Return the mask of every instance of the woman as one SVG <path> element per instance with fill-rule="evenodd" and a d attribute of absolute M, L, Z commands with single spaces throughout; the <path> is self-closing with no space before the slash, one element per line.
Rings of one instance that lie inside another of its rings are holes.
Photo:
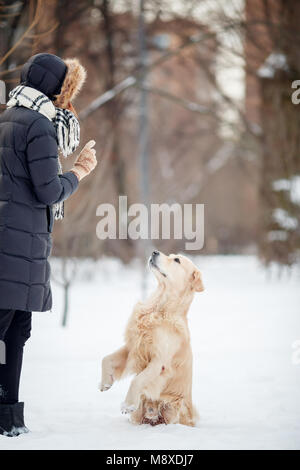
<path fill-rule="evenodd" d="M 62 173 L 58 155 L 58 148 L 65 157 L 73 153 L 79 143 L 79 125 L 72 102 L 85 80 L 85 70 L 76 59 L 69 59 L 64 61 L 55 55 L 42 53 L 34 56 L 22 67 L 20 84 L 11 92 L 6 111 L 0 115 L 0 339 L 5 346 L 6 356 L 5 361 L 0 359 L 0 435 L 15 436 L 28 431 L 24 424 L 23 412 L 24 403 L 19 402 L 18 396 L 24 344 L 31 334 L 31 311 L 49 311 L 53 305 L 50 284 L 50 268 L 48 260 L 51 250 L 51 235 L 54 219 L 62 219 L 64 210 L 63 202 L 76 191 L 79 181 L 90 173 L 97 164 L 93 141 L 88 142 L 81 152 L 70 172 Z"/>

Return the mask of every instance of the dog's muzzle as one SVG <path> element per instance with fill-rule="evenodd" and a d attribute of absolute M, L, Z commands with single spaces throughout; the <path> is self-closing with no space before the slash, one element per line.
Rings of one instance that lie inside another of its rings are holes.
<path fill-rule="evenodd" d="M 157 250 L 153 251 L 151 256 L 149 260 L 149 264 L 153 266 L 157 267 L 156 261 L 158 256 L 160 255 L 159 251 L 155 251 Z"/>
<path fill-rule="evenodd" d="M 159 271 L 162 276 L 167 277 L 165 273 L 163 273 L 157 264 L 157 259 L 160 254 L 160 252 L 155 250 L 152 254 L 149 260 L 149 263 L 150 267 L 154 267 L 155 269 Z"/>

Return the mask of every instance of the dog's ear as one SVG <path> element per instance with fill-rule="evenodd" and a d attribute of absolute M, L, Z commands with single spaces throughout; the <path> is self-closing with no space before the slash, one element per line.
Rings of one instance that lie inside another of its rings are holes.
<path fill-rule="evenodd" d="M 200 292 L 204 291 L 204 287 L 200 271 L 196 269 L 193 273 L 192 276 L 192 289 L 196 291 L 196 292 Z"/>

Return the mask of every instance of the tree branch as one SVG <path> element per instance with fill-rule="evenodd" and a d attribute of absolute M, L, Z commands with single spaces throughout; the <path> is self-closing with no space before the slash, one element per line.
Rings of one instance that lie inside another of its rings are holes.
<path fill-rule="evenodd" d="M 25 31 L 16 42 L 7 52 L 0 60 L 0 67 L 7 59 L 15 50 L 29 34 L 36 25 L 38 22 L 40 18 L 41 10 L 42 0 L 37 0 L 37 6 L 36 8 L 34 17 L 32 22 L 31 23 Z"/>

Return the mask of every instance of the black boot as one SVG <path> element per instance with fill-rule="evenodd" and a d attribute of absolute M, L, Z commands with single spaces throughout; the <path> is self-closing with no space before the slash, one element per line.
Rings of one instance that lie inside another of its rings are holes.
<path fill-rule="evenodd" d="M 14 404 L 0 404 L 0 434 L 9 437 L 14 437 L 19 435 L 25 433 L 29 432 L 24 423 L 24 402 L 19 402 Z"/>

